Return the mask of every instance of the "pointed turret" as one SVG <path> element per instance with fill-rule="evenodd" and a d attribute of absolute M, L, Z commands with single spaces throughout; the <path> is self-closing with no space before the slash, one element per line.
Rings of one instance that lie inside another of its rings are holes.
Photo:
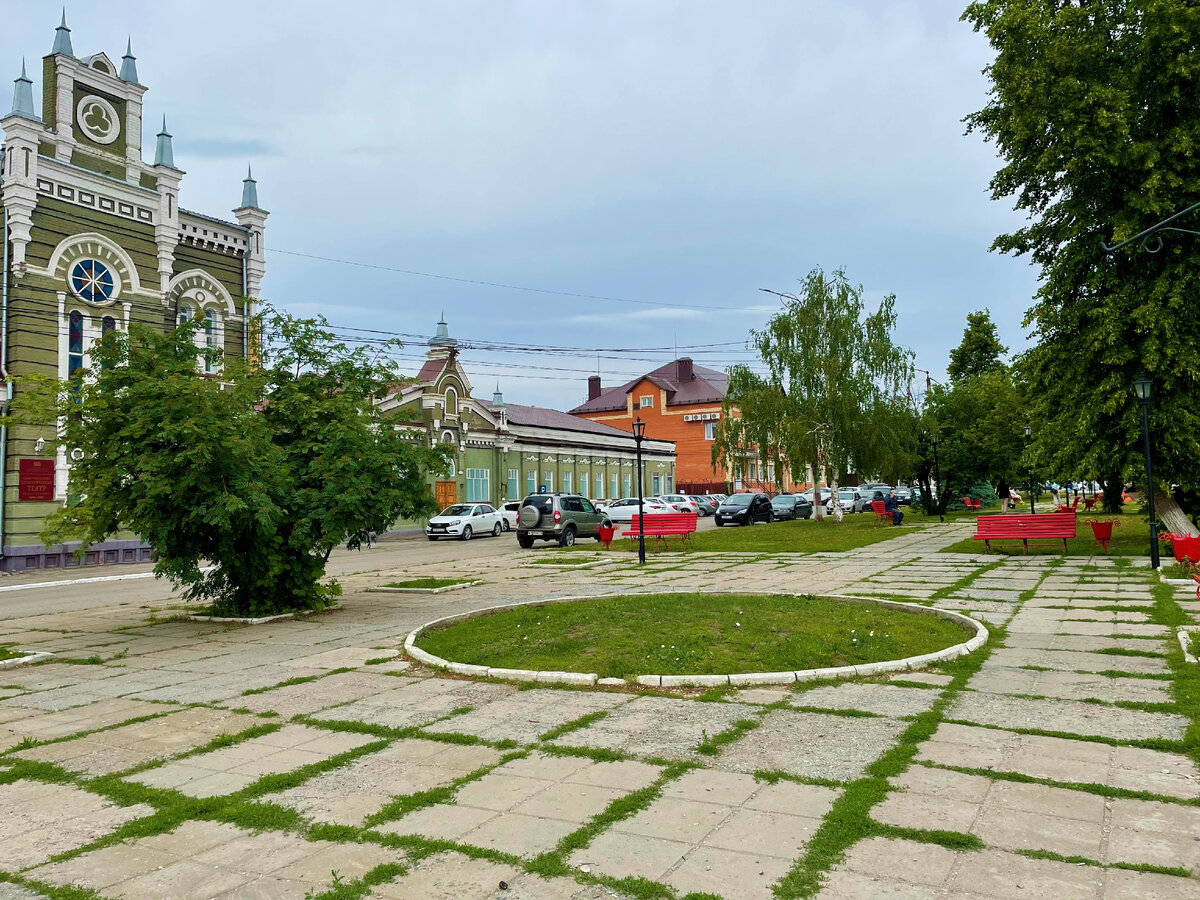
<path fill-rule="evenodd" d="M 52 54 L 64 54 L 68 56 L 74 56 L 70 34 L 70 30 L 67 26 L 65 16 L 65 6 L 63 9 L 61 23 L 56 30 L 54 41 L 52 49 Z"/>
<path fill-rule="evenodd" d="M 127 48 L 126 53 L 123 57 L 119 76 L 121 80 L 131 83 L 138 84 L 138 76 L 136 66 L 136 60 L 131 51 L 131 39 L 127 38 Z"/>
<path fill-rule="evenodd" d="M 248 164 L 247 175 L 243 182 L 243 190 L 240 208 L 251 208 L 260 209 L 257 192 L 257 182 L 253 177 L 250 165 Z"/>
<path fill-rule="evenodd" d="M 157 135 L 155 156 L 153 165 L 174 168 L 172 136 L 166 129 L 165 115 L 164 114 L 161 131 Z"/>
<path fill-rule="evenodd" d="M 449 335 L 448 326 L 444 318 L 444 312 L 438 323 L 437 331 L 434 337 L 427 342 L 430 347 L 436 347 L 440 346 L 453 347 L 457 345 L 457 340 Z"/>
<path fill-rule="evenodd" d="M 21 76 L 14 80 L 14 89 L 12 110 L 10 114 L 17 115 L 30 119 L 38 120 L 34 105 L 32 87 L 32 81 L 27 77 L 25 63 L 23 59 Z"/>
<path fill-rule="evenodd" d="M 495 408 L 502 408 L 505 404 L 499 383 L 497 382 L 495 391 L 493 396 L 492 405 Z"/>

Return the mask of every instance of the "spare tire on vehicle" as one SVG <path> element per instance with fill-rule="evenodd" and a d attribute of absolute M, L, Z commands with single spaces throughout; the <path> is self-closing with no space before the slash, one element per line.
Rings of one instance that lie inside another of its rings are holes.
<path fill-rule="evenodd" d="M 539 509 L 531 505 L 522 506 L 518 514 L 518 523 L 520 527 L 530 528 L 536 526 L 540 520 L 541 514 Z"/>

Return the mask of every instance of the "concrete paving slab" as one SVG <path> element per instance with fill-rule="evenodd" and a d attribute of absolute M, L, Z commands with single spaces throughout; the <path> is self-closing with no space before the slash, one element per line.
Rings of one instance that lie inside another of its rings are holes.
<path fill-rule="evenodd" d="M 510 739 L 532 744 L 545 732 L 588 714 L 613 709 L 629 702 L 632 698 L 625 694 L 557 690 L 553 689 L 533 689 L 519 691 L 466 714 L 429 726 L 428 730 L 437 733 L 457 733 L 473 735 L 491 740 Z"/>
<path fill-rule="evenodd" d="M 929 709 L 939 696 L 939 692 L 918 688 L 910 688 L 878 683 L 847 683 L 804 691 L 790 695 L 789 700 L 793 705 L 834 709 L 849 709 L 875 713 L 879 715 L 895 717 L 914 716 Z"/>
<path fill-rule="evenodd" d="M 705 739 L 725 731 L 737 721 L 752 716 L 753 708 L 739 704 L 711 703 L 643 696 L 613 710 L 603 719 L 580 730 L 568 733 L 551 742 L 556 745 L 589 747 L 617 750 L 640 756 L 680 759 L 696 759 L 695 747 Z"/>

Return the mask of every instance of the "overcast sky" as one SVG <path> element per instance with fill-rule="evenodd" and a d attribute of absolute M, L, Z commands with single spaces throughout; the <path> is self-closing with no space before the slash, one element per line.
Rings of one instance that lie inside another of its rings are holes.
<path fill-rule="evenodd" d="M 145 155 L 152 159 L 155 126 L 165 112 L 183 182 L 182 206 L 226 218 L 238 203 L 247 161 L 253 163 L 261 204 L 269 210 L 266 298 L 296 313 L 321 313 L 338 326 L 405 334 L 404 362 L 414 374 L 442 309 L 455 336 L 468 342 L 582 348 L 661 348 L 653 352 L 569 355 L 466 350 L 463 357 L 479 396 L 489 397 L 498 380 L 507 400 L 568 408 L 586 398 L 586 374 L 600 370 L 607 387 L 685 353 L 714 369 L 750 359 L 741 342 L 776 308 L 763 287 L 789 292 L 812 267 L 844 267 L 872 304 L 889 291 L 897 294 L 898 340 L 939 380 L 971 310 L 988 306 L 1013 350 L 1026 346 L 1021 320 L 1037 284 L 1028 262 L 988 252 L 993 237 L 1021 221 L 1007 202 L 990 201 L 986 185 L 998 164 L 992 147 L 965 133 L 961 118 L 985 102 L 988 45 L 958 19 L 964 3 L 939 0 L 828 2 L 602 2 L 240 2 L 168 3 L 87 1 L 66 8 L 77 56 L 104 50 L 119 64 L 129 34 L 146 94 Z M 60 6 L 13 0 L 0 33 L 0 66 L 14 78 L 27 57 L 40 111 L 42 54 L 49 52 Z M 542 293 L 315 260 L 281 251 L 552 292 Z M 588 294 L 639 302 L 585 299 L 565 294 Z"/>

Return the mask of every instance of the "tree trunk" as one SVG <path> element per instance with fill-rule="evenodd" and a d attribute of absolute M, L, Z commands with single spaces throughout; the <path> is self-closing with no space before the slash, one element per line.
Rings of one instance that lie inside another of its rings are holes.
<path fill-rule="evenodd" d="M 1106 513 L 1120 513 L 1122 509 L 1123 481 L 1120 471 L 1109 474 L 1105 481 L 1105 486 L 1103 498 L 1103 508 Z"/>
<path fill-rule="evenodd" d="M 830 480 L 830 497 L 832 501 L 833 516 L 836 522 L 841 523 L 843 519 L 843 511 L 840 504 L 839 491 L 839 483 L 836 474 Z"/>
<path fill-rule="evenodd" d="M 1200 533 L 1187 516 L 1173 497 L 1155 494 L 1156 516 L 1163 526 L 1159 531 L 1168 531 L 1175 534 L 1196 535 Z"/>

